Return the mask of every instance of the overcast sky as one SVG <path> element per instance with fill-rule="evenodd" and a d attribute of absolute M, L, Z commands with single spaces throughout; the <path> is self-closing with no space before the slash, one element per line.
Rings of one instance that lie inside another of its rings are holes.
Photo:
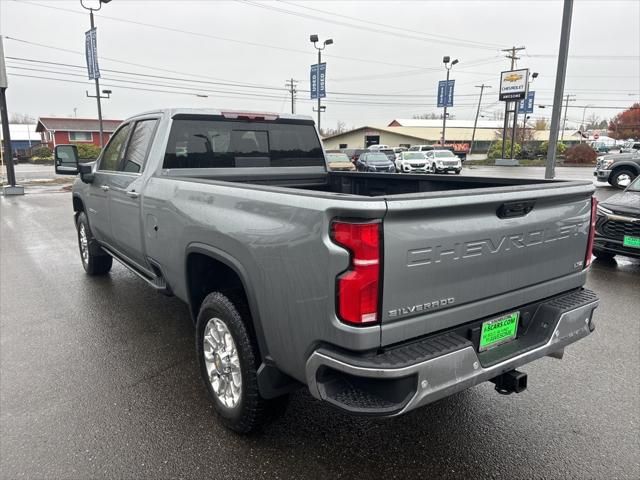
<path fill-rule="evenodd" d="M 283 84 L 290 78 L 298 79 L 297 113 L 314 115 L 309 97 L 309 65 L 316 62 L 317 54 L 309 40 L 310 33 L 335 40 L 324 52 L 323 59 L 327 61 L 327 108 L 322 127 L 335 127 L 338 120 L 352 126 L 388 124 L 393 118 L 409 118 L 415 114 L 441 112 L 435 105 L 437 81 L 446 77 L 441 58 L 446 55 L 459 59 L 450 76 L 456 80 L 455 105 L 449 111 L 459 119 L 474 118 L 480 83 L 491 85 L 483 100 L 483 114 L 492 119 L 493 112 L 504 108 L 497 100 L 499 72 L 510 67 L 501 48 L 526 46 L 517 65 L 540 73 L 531 90 L 536 90 L 536 104 L 552 104 L 563 3 L 559 1 L 267 1 L 243 0 L 231 1 L 113 0 L 96 13 L 102 87 L 113 90 L 112 98 L 103 102 L 104 117 L 120 119 L 145 110 L 168 106 L 212 107 L 289 112 L 291 99 Z M 0 0 L 0 32 L 3 36 L 9 76 L 8 110 L 37 116 L 58 115 L 86 117 L 96 117 L 95 100 L 87 98 L 84 91 L 95 92 L 93 84 L 87 80 L 84 53 L 84 32 L 89 28 L 89 16 L 77 0 Z M 573 95 L 567 119 L 580 123 L 586 105 L 586 118 L 595 113 L 607 119 L 640 99 L 640 1 L 574 1 L 566 93 Z M 550 117 L 552 110 L 536 108 L 534 116 Z M 98 0 L 85 0 L 86 5 L 96 5 Z"/>

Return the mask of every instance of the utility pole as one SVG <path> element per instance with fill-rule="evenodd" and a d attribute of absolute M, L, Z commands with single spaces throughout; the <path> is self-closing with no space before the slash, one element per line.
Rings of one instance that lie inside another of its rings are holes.
<path fill-rule="evenodd" d="M 297 92 L 296 86 L 298 82 L 292 78 L 291 79 L 287 81 L 285 85 L 289 90 L 291 97 L 291 113 L 295 115 L 295 95 Z"/>
<path fill-rule="evenodd" d="M 2 126 L 3 141 L 2 158 L 6 164 L 7 176 L 7 181 L 8 185 L 3 187 L 2 191 L 4 195 L 19 195 L 24 194 L 24 190 L 22 186 L 16 185 L 16 180 L 13 159 L 13 153 L 9 125 L 9 117 L 6 99 L 6 91 L 8 87 L 8 81 L 6 72 L 2 36 L 0 36 L 0 119 Z"/>
<path fill-rule="evenodd" d="M 566 74 L 569 44 L 571 25 L 573 4 L 573 0 L 564 0 L 561 34 L 555 86 L 554 99 L 550 130 L 550 134 L 545 173 L 545 179 L 553 179 L 555 175 L 555 158 L 557 147 L 558 131 Z"/>
<path fill-rule="evenodd" d="M 569 98 L 576 95 L 573 95 L 567 94 L 565 100 L 565 107 L 563 123 L 561 139 L 562 142 L 564 139 L 564 135 L 565 131 L 567 114 L 568 106 L 569 101 L 575 101 L 575 98 Z"/>
<path fill-rule="evenodd" d="M 477 111 L 475 118 L 470 148 L 469 152 L 470 156 L 473 150 L 476 130 L 479 114 L 481 107 L 481 103 L 484 89 L 487 88 L 492 88 L 492 87 L 483 83 L 483 84 L 474 86 L 477 88 L 481 88 L 480 93 Z"/>
<path fill-rule="evenodd" d="M 507 130 L 509 123 L 509 113 L 512 111 L 508 108 L 511 102 L 506 101 L 505 104 L 505 115 L 503 127 L 503 136 L 501 157 L 504 158 L 505 157 L 505 153 Z M 515 66 L 515 61 L 521 58 L 516 56 L 516 52 L 520 51 L 525 49 L 525 47 L 518 47 L 514 46 L 510 48 L 501 50 L 504 52 L 510 52 L 505 57 L 511 60 L 511 65 L 510 70 L 514 70 Z M 516 100 L 515 105 L 515 110 L 517 111 L 518 102 Z"/>

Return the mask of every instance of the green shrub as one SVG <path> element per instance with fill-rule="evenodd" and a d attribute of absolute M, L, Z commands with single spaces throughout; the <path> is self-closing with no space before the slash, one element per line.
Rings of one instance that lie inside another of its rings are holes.
<path fill-rule="evenodd" d="M 43 159 L 47 159 L 51 160 L 53 157 L 52 150 L 47 146 L 38 146 L 40 147 L 33 148 L 32 151 L 32 157 L 35 158 Z"/>
<path fill-rule="evenodd" d="M 549 141 L 542 141 L 538 148 L 538 153 L 543 155 L 546 156 L 548 152 Z M 557 144 L 556 151 L 556 155 L 560 155 L 564 154 L 567 149 L 566 145 L 564 143 L 558 142 Z"/>
<path fill-rule="evenodd" d="M 33 156 L 29 159 L 30 163 L 39 164 L 52 164 L 53 162 L 53 157 L 37 157 Z"/>
<path fill-rule="evenodd" d="M 101 151 L 100 147 L 92 144 L 77 144 L 78 155 L 80 159 L 85 160 L 89 159 L 92 160 L 97 159 Z"/>
<path fill-rule="evenodd" d="M 592 165 L 596 163 L 597 153 L 592 147 L 586 144 L 579 144 L 569 148 L 566 152 L 565 159 L 565 163 L 583 164 Z"/>
<path fill-rule="evenodd" d="M 494 159 L 502 157 L 502 141 L 497 141 L 492 144 L 489 149 L 487 155 L 489 159 Z M 508 139 L 505 143 L 505 157 L 510 158 L 511 147 L 511 143 Z M 514 147 L 514 157 L 519 157 L 521 150 L 521 146 L 516 143 Z"/>

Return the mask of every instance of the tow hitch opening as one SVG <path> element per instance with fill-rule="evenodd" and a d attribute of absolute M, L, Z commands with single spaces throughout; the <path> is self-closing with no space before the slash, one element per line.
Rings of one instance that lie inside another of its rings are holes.
<path fill-rule="evenodd" d="M 527 389 L 527 374 L 516 370 L 511 370 L 489 380 L 495 384 L 495 390 L 502 395 L 508 395 L 512 393 L 520 393 Z"/>

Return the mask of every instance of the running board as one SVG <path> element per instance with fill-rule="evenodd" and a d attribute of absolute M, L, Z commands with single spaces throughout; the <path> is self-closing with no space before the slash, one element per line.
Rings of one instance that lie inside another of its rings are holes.
<path fill-rule="evenodd" d="M 143 280 L 155 290 L 159 293 L 168 296 L 172 296 L 174 295 L 171 288 L 166 281 L 159 264 L 149 257 L 147 259 L 153 270 L 154 275 L 152 276 L 142 271 L 131 263 L 128 258 L 105 245 L 101 245 L 105 251 L 130 271 Z"/>

